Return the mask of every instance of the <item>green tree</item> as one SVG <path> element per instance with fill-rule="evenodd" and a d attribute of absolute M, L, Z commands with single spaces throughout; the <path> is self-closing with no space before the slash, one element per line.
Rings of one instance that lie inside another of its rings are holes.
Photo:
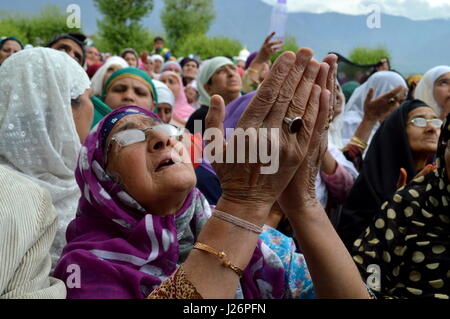
<path fill-rule="evenodd" d="M 67 19 L 68 15 L 57 6 L 53 5 L 46 5 L 39 13 L 34 15 L 30 14 L 18 13 L 13 14 L 5 12 L 0 13 L 0 28 L 2 36 L 16 36 L 24 43 L 29 43 L 35 45 L 44 45 L 56 35 L 58 34 L 70 32 L 81 32 L 81 29 L 73 28 L 69 28 L 67 25 Z"/>
<path fill-rule="evenodd" d="M 144 29 L 140 23 L 141 19 L 149 14 L 153 10 L 154 4 L 154 0 L 94 0 L 95 5 L 104 16 L 103 20 L 97 20 L 98 29 L 99 29 L 98 40 L 96 44 L 103 51 L 117 54 L 125 48 L 130 47 L 140 51 L 145 49 L 149 50 L 152 42 L 150 31 Z"/>
<path fill-rule="evenodd" d="M 24 44 L 29 42 L 28 38 L 26 34 L 18 25 L 13 22 L 15 21 L 4 20 L 0 20 L 0 38 L 5 37 L 14 36 L 18 38 Z"/>
<path fill-rule="evenodd" d="M 378 47 L 373 49 L 365 47 L 359 47 L 352 50 L 349 55 L 349 60 L 355 63 L 365 65 L 370 64 L 374 64 L 378 63 L 382 59 L 387 57 L 391 61 L 391 56 L 386 48 L 382 46 L 378 46 Z"/>
<path fill-rule="evenodd" d="M 183 43 L 186 37 L 205 35 L 208 31 L 211 24 L 215 17 L 214 6 L 213 1 L 209 0 L 164 0 L 165 6 L 161 14 L 161 19 L 173 51 L 177 51 L 181 46 L 185 47 Z"/>
<path fill-rule="evenodd" d="M 184 57 L 192 53 L 198 55 L 202 60 L 213 57 L 218 56 L 225 56 L 230 57 L 237 56 L 242 49 L 242 45 L 239 41 L 235 40 L 225 37 L 214 37 L 210 38 L 205 35 L 191 35 L 184 39 L 183 42 L 177 50 L 176 52 L 177 56 Z"/>

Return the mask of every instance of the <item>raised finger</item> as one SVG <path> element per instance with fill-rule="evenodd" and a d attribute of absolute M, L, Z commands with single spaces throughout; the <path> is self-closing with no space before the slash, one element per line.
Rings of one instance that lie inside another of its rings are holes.
<path fill-rule="evenodd" d="M 275 34 L 275 32 L 272 32 L 272 33 L 268 35 L 265 39 L 264 43 L 269 43 L 271 39 L 272 39 Z"/>
<path fill-rule="evenodd" d="M 322 63 L 324 62 L 320 63 L 320 69 L 316 79 L 316 84 L 320 86 L 322 88 L 326 88 L 328 78 L 328 74 L 330 67 L 327 63 Z"/>
<path fill-rule="evenodd" d="M 211 99 L 210 105 L 205 121 L 206 128 L 204 138 L 206 145 L 208 145 L 213 142 L 221 143 L 222 147 L 222 153 L 225 154 L 223 147 L 225 146 L 224 133 L 224 128 L 223 124 L 225 113 L 225 105 L 224 101 L 222 97 L 218 95 L 214 95 Z M 217 138 L 221 140 L 218 141 L 214 140 Z M 218 143 L 214 145 L 219 145 Z"/>
<path fill-rule="evenodd" d="M 370 102 L 371 101 L 372 101 L 374 94 L 374 88 L 370 88 L 365 100 L 365 104 Z"/>
<path fill-rule="evenodd" d="M 300 148 L 304 150 L 308 150 L 309 145 L 311 137 L 315 127 L 320 106 L 320 97 L 322 89 L 318 84 L 314 84 L 312 88 L 310 97 L 309 98 L 305 112 L 302 119 L 302 127 L 300 131 L 297 135 L 297 138 Z"/>
<path fill-rule="evenodd" d="M 313 85 L 316 79 L 320 66 L 318 62 L 314 60 L 311 60 L 313 53 L 311 49 L 301 49 L 297 54 L 296 62 L 282 86 L 274 106 L 265 121 L 268 127 L 279 127 L 285 116 L 292 118 L 303 115 Z"/>
<path fill-rule="evenodd" d="M 236 127 L 246 128 L 251 127 L 260 127 L 271 110 L 288 75 L 296 60 L 296 57 L 294 53 L 289 51 L 283 53 L 276 61 L 247 108 L 241 117 Z"/>
<path fill-rule="evenodd" d="M 286 110 L 285 117 L 292 119 L 296 117 L 303 117 L 308 103 L 311 97 L 313 86 L 315 85 L 316 79 L 321 67 L 319 63 L 315 60 L 311 60 L 308 65 L 307 69 L 306 69 L 299 85 L 298 86 L 294 95 L 291 99 L 288 109 Z M 282 117 L 282 114 L 278 115 Z"/>
<path fill-rule="evenodd" d="M 327 124 L 330 105 L 330 99 L 331 93 L 328 89 L 324 89 L 320 91 L 319 101 L 319 105 L 315 123 L 314 127 L 311 134 L 308 152 L 312 153 L 315 149 L 320 147 L 322 137 L 327 134 L 327 129 L 326 131 Z"/>
<path fill-rule="evenodd" d="M 400 85 L 382 95 L 380 98 L 388 100 L 392 98 L 395 98 L 404 88 L 404 87 Z"/>

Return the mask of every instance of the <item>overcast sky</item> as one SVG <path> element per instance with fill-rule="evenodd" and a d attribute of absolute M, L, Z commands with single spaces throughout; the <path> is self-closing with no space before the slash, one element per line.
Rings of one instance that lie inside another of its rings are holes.
<path fill-rule="evenodd" d="M 369 14 L 371 5 L 378 5 L 382 13 L 393 15 L 402 16 L 415 20 L 421 20 L 437 18 L 450 18 L 450 0 L 287 0 L 288 6 L 288 10 L 294 12 L 299 11 L 315 13 L 336 12 L 354 15 Z M 262 1 L 273 5 L 278 0 L 262 0 Z"/>

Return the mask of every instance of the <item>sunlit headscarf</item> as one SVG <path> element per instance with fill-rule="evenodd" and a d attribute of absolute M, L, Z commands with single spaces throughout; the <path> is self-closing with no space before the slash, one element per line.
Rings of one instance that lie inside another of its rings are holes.
<path fill-rule="evenodd" d="M 199 105 L 204 105 L 209 107 L 210 103 L 211 97 L 206 90 L 204 86 L 212 77 L 217 70 L 223 66 L 228 65 L 234 65 L 232 61 L 225 57 L 216 57 L 202 63 L 198 75 L 197 79 L 198 85 L 198 89 L 200 94 L 199 101 Z"/>
<path fill-rule="evenodd" d="M 443 65 L 439 66 L 433 68 L 426 72 L 415 89 L 414 93 L 414 97 L 423 101 L 433 108 L 438 115 L 438 117 L 441 113 L 441 107 L 437 103 L 434 97 L 434 84 L 437 79 L 444 74 L 450 72 L 450 66 Z"/>

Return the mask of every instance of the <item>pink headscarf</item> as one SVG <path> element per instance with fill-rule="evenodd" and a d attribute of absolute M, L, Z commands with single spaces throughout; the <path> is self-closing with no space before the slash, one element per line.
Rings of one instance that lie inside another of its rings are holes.
<path fill-rule="evenodd" d="M 175 104 L 173 110 L 173 117 L 175 121 L 185 124 L 191 115 L 195 110 L 188 102 L 184 90 L 184 88 L 181 77 L 176 73 L 172 71 L 166 71 L 161 74 L 160 80 L 164 76 L 169 76 L 176 77 L 179 83 L 179 89 L 178 96 L 176 99 Z M 175 96 L 175 91 L 174 94 Z"/>

